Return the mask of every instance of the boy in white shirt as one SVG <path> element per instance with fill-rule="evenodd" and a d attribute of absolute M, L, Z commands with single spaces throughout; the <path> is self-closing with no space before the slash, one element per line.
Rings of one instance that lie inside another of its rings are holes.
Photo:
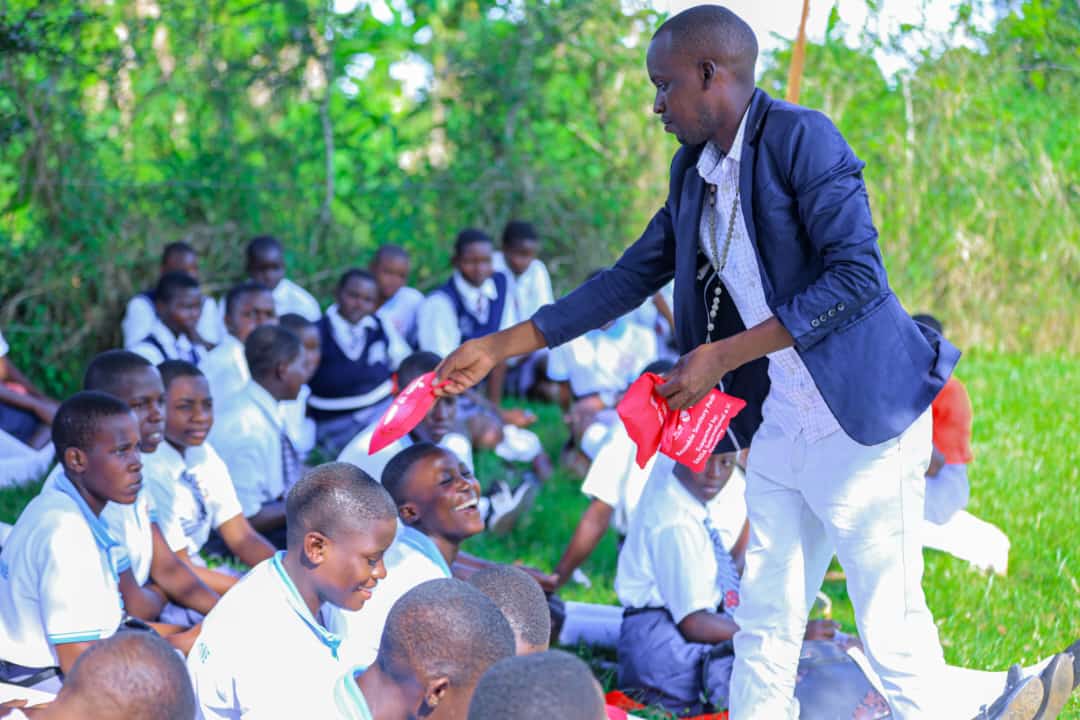
<path fill-rule="evenodd" d="M 259 283 L 248 282 L 230 288 L 226 295 L 224 305 L 224 323 L 226 332 L 220 343 L 210 351 L 199 366 L 205 375 L 210 387 L 211 395 L 220 406 L 233 395 L 239 392 L 251 378 L 244 355 L 244 341 L 256 327 L 277 322 L 274 301 L 269 289 Z"/>
<path fill-rule="evenodd" d="M 160 278 L 154 292 L 154 304 L 156 316 L 146 336 L 130 347 L 131 351 L 141 355 L 155 365 L 167 359 L 182 359 L 197 364 L 201 363 L 209 351 L 208 343 L 199 333 L 197 329 L 202 313 L 203 297 L 197 280 L 189 275 L 178 272 L 169 272 Z"/>
<path fill-rule="evenodd" d="M 287 548 L 255 567 L 223 599 L 204 621 L 201 633 L 187 660 L 202 718 L 283 718 L 322 717 L 310 711 L 332 697 L 333 685 L 348 667 L 340 660 L 341 610 L 358 611 L 371 597 L 377 583 L 386 576 L 382 555 L 392 542 L 396 529 L 395 508 L 384 488 L 356 468 L 343 463 L 330 463 L 313 469 L 289 491 L 287 500 L 288 532 Z"/>
<path fill-rule="evenodd" d="M 296 313 L 313 322 L 317 321 L 321 314 L 321 308 L 317 300 L 302 287 L 285 277 L 285 262 L 283 246 L 274 236 L 264 235 L 253 238 L 245 248 L 247 273 L 251 279 L 269 288 L 273 295 L 276 312 L 279 317 L 287 313 Z"/>
<path fill-rule="evenodd" d="M 407 284 L 410 271 L 410 257 L 408 251 L 398 245 L 386 244 L 379 247 L 369 266 L 369 270 L 375 279 L 378 291 L 376 315 L 394 326 L 398 332 L 412 347 L 416 348 L 416 323 L 417 311 L 424 298 L 421 292 Z"/>
<path fill-rule="evenodd" d="M 253 528 L 279 548 L 285 545 L 285 494 L 299 479 L 302 469 L 301 459 L 288 433 L 281 405 L 282 401 L 295 400 L 306 378 L 304 353 L 299 340 L 293 332 L 276 325 L 265 325 L 255 329 L 245 341 L 245 356 L 252 378 L 241 392 L 226 402 L 210 433 L 210 440 L 227 467 L 243 512 Z"/>
<path fill-rule="evenodd" d="M 243 513 L 226 466 L 206 439 L 213 424 L 214 408 L 207 381 L 199 369 L 189 363 L 174 360 L 163 363 L 159 368 L 166 392 L 165 440 L 154 453 L 145 456 L 143 474 L 166 536 L 181 536 L 186 539 L 183 547 L 176 549 L 176 554 L 202 581 L 222 595 L 236 583 L 236 576 L 207 568 L 199 553 L 209 538 L 211 531 L 216 531 L 232 555 L 251 568 L 274 554 L 275 547 L 252 528 Z"/>
<path fill-rule="evenodd" d="M 322 343 L 317 325 L 296 313 L 287 313 L 277 319 L 280 325 L 296 334 L 300 340 L 304 355 L 304 374 L 305 380 L 295 400 L 282 401 L 283 416 L 287 431 L 301 457 L 306 457 L 316 446 L 316 425 L 314 419 L 307 416 L 307 403 L 312 394 L 308 383 L 321 361 Z"/>
<path fill-rule="evenodd" d="M 377 658 L 371 663 L 353 667 L 337 681 L 333 693 L 333 706 L 311 716 L 349 720 L 408 720 L 421 717 L 431 720 L 464 720 L 478 680 L 495 662 L 513 655 L 514 641 L 510 626 L 491 600 L 465 583 L 451 579 L 438 579 L 422 583 L 404 595 L 389 614 Z"/>
<path fill-rule="evenodd" d="M 125 349 L 131 349 L 145 339 L 150 332 L 157 317 L 154 288 L 138 294 L 129 301 L 122 324 L 123 341 Z M 197 251 L 185 242 L 174 242 L 166 245 L 162 252 L 160 267 L 159 278 L 167 273 L 178 272 L 186 274 L 195 279 L 199 280 L 199 263 Z M 218 307 L 212 297 L 204 295 L 201 304 L 201 313 L 196 326 L 197 333 L 204 343 L 211 345 L 216 344 L 221 336 Z"/>

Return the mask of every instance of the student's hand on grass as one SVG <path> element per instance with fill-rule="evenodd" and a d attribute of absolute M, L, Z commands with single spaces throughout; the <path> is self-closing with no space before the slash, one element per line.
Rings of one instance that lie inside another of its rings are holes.
<path fill-rule="evenodd" d="M 515 562 L 514 565 L 520 568 L 536 580 L 545 593 L 554 593 L 559 588 L 559 579 L 557 575 L 545 573 L 536 568 L 524 565 L 519 562 Z"/>
<path fill-rule="evenodd" d="M 445 386 L 436 389 L 436 396 L 441 397 L 458 395 L 482 381 L 501 360 L 487 341 L 490 336 L 467 341 L 445 358 L 436 368 L 436 383 L 448 382 Z"/>
<path fill-rule="evenodd" d="M 832 620 L 822 620 L 812 620 L 808 622 L 805 635 L 805 640 L 830 640 L 835 636 L 839 628 L 839 624 Z"/>
<path fill-rule="evenodd" d="M 534 424 L 537 420 L 537 416 L 530 411 L 518 408 L 513 408 L 500 411 L 501 417 L 504 423 L 514 425 L 520 428 L 526 428 Z"/>

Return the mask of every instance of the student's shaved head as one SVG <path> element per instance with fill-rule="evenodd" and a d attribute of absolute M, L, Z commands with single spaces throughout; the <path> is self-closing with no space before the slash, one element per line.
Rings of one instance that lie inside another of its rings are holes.
<path fill-rule="evenodd" d="M 418 351 L 407 356 L 400 364 L 397 371 L 398 384 L 399 388 L 403 389 L 420 376 L 435 369 L 442 359 L 439 355 L 428 351 Z"/>
<path fill-rule="evenodd" d="M 256 379 L 266 379 L 281 364 L 291 363 L 300 353 L 302 349 L 301 341 L 294 332 L 278 325 L 262 325 L 253 330 L 245 342 L 245 357 L 252 377 Z"/>
<path fill-rule="evenodd" d="M 107 350 L 94 357 L 87 367 L 83 382 L 83 389 L 105 392 L 115 395 L 122 394 L 121 390 L 127 383 L 127 379 L 135 372 L 154 368 L 150 361 L 135 353 L 125 350 Z"/>
<path fill-rule="evenodd" d="M 197 709 L 191 681 L 183 661 L 165 640 L 150 632 L 122 631 L 107 639 L 93 643 L 76 661 L 52 707 L 43 713 L 42 717 L 83 717 L 98 720 L 192 720 Z"/>
<path fill-rule="evenodd" d="M 377 263 L 385 259 L 396 258 L 403 258 L 409 260 L 410 256 L 407 250 L 400 246 L 392 244 L 384 244 L 377 249 L 374 258 L 374 262 Z"/>
<path fill-rule="evenodd" d="M 390 496 L 383 487 L 363 471 L 351 464 L 334 462 L 321 465 L 308 471 L 304 476 L 289 492 L 286 499 L 287 544 L 291 548 L 302 548 L 306 533 L 317 532 L 332 539 L 343 526 L 368 526 L 377 521 L 397 519 L 396 508 Z"/>
<path fill-rule="evenodd" d="M 467 720 L 484 720 L 506 716 L 506 708 L 513 708 L 513 717 L 517 720 L 547 720 L 554 717 L 563 720 L 603 720 L 607 717 L 604 698 L 600 687 L 588 666 L 576 656 L 556 649 L 545 652 L 509 658 L 495 663 L 480 679 L 473 696 Z"/>
<path fill-rule="evenodd" d="M 166 391 L 175 379 L 186 377 L 205 377 L 204 373 L 195 365 L 187 361 L 176 359 L 170 359 L 162 362 L 157 367 L 162 379 Z"/>
<path fill-rule="evenodd" d="M 63 460 L 66 449 L 74 447 L 85 452 L 89 452 L 100 424 L 105 418 L 121 415 L 131 415 L 131 409 L 125 402 L 110 394 L 98 391 L 82 391 L 71 396 L 60 405 L 53 420 L 51 431 L 52 439 L 57 457 Z"/>
<path fill-rule="evenodd" d="M 512 656 L 515 650 L 514 635 L 508 622 L 495 604 L 485 595 L 465 582 L 454 579 L 439 579 L 422 583 L 401 597 L 390 611 L 382 637 L 377 662 L 383 672 L 399 680 L 406 680 L 405 673 L 411 674 L 422 684 L 438 678 L 447 678 L 453 689 L 470 689 L 491 665 L 501 659 Z"/>
<path fill-rule="evenodd" d="M 383 471 L 381 479 L 382 485 L 391 496 L 395 504 L 399 506 L 407 501 L 406 492 L 406 487 L 409 474 L 413 466 L 424 459 L 433 455 L 447 452 L 445 448 L 428 442 L 421 442 L 407 447 L 394 456 L 387 464 Z"/>
<path fill-rule="evenodd" d="M 758 46 L 755 34 L 748 24 L 728 8 L 712 5 L 701 5 L 684 10 L 665 21 L 653 36 L 653 41 L 668 40 L 672 49 L 694 64 L 707 60 L 712 60 L 729 69 L 737 80 L 748 87 L 752 87 L 754 83 L 754 69 L 758 53 Z"/>
<path fill-rule="evenodd" d="M 471 576 L 468 581 L 493 601 L 507 619 L 518 641 L 518 654 L 547 650 L 551 633 L 551 621 L 549 607 L 543 591 L 535 580 L 519 568 L 509 565 L 497 565 L 485 569 Z M 521 645 L 528 645 L 527 651 Z"/>

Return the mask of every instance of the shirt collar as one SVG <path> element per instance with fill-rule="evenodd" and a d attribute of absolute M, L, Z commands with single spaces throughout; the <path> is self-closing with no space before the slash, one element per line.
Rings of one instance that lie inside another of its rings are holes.
<path fill-rule="evenodd" d="M 472 285 L 456 270 L 453 275 L 453 281 L 458 292 L 466 301 L 467 306 L 474 305 L 478 296 L 483 297 L 492 302 L 498 298 L 498 291 L 493 278 L 490 277 L 485 280 L 479 288 Z"/>
<path fill-rule="evenodd" d="M 703 523 L 708 514 L 708 510 L 707 505 L 690 493 L 672 472 L 666 477 L 669 484 L 668 490 L 682 508 L 684 512 L 690 515 L 696 522 Z"/>
<path fill-rule="evenodd" d="M 329 648 L 334 658 L 338 659 L 338 649 L 342 641 L 340 636 L 327 630 L 322 624 L 317 621 L 304 601 L 291 578 L 286 571 L 282 563 L 287 551 L 279 551 L 270 558 L 271 569 L 284 587 L 286 600 L 290 606 L 325 646 Z"/>
<path fill-rule="evenodd" d="M 142 456 L 145 464 L 147 458 L 153 458 L 152 462 L 159 462 L 163 464 L 164 468 L 174 480 L 180 473 L 197 465 L 204 459 L 206 451 L 204 446 L 187 447 L 183 455 L 166 440 L 163 440 L 152 454 Z"/>
<path fill-rule="evenodd" d="M 373 715 L 365 698 L 356 681 L 357 677 L 361 675 L 367 670 L 367 666 L 356 666 L 339 679 L 334 690 L 336 708 L 345 720 L 373 720 Z"/>
<path fill-rule="evenodd" d="M 340 313 L 336 303 L 327 308 L 326 313 L 330 320 L 331 324 L 347 333 L 363 330 L 370 328 L 373 329 L 377 328 L 378 324 L 374 315 L 368 315 L 361 319 L 359 323 L 351 323 L 344 318 Z"/>
<path fill-rule="evenodd" d="M 412 527 L 399 523 L 399 530 L 395 540 L 422 554 L 438 566 L 448 579 L 452 576 L 451 570 L 445 560 L 434 541 L 426 535 Z"/>
<path fill-rule="evenodd" d="M 741 160 L 741 155 L 749 107 L 744 112 L 730 150 L 725 154 L 710 140 L 706 144 L 702 151 L 697 164 L 699 175 L 709 183 L 726 159 L 738 165 Z"/>
<path fill-rule="evenodd" d="M 279 431 L 285 427 L 281 415 L 280 403 L 264 388 L 252 378 L 247 385 L 247 391 L 252 401 L 275 426 Z"/>
<path fill-rule="evenodd" d="M 55 488 L 73 500 L 88 524 L 98 547 L 108 558 L 117 576 L 131 567 L 130 559 L 124 546 L 113 538 L 103 520 L 95 514 L 67 476 L 65 472 L 61 472 L 56 479 Z"/>

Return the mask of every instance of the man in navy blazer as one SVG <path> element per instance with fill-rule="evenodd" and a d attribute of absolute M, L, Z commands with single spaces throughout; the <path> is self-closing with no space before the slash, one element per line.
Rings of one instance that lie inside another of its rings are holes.
<path fill-rule="evenodd" d="M 859 630 L 895 718 L 953 717 L 935 684 L 944 661 L 935 626 L 921 589 L 924 473 L 931 454 L 929 406 L 959 360 L 959 351 L 935 331 L 913 322 L 888 285 L 859 160 L 830 120 L 821 113 L 772 99 L 753 84 L 758 45 L 751 29 L 728 9 L 704 5 L 673 16 L 653 36 L 646 63 L 656 91 L 654 110 L 682 145 L 672 161 L 668 197 L 639 238 L 613 266 L 521 324 L 463 345 L 441 364 L 438 376 L 450 381 L 442 393 L 459 394 L 508 357 L 559 345 L 634 309 L 674 277 L 676 331 L 683 356 L 660 389 L 674 408 L 688 407 L 717 385 L 749 402 L 732 427 L 733 441 L 752 444 L 746 476 L 751 533 L 734 640 L 735 661 L 729 703 L 733 718 L 797 718 L 793 687 L 806 617 L 834 551 L 845 568 Z"/>

